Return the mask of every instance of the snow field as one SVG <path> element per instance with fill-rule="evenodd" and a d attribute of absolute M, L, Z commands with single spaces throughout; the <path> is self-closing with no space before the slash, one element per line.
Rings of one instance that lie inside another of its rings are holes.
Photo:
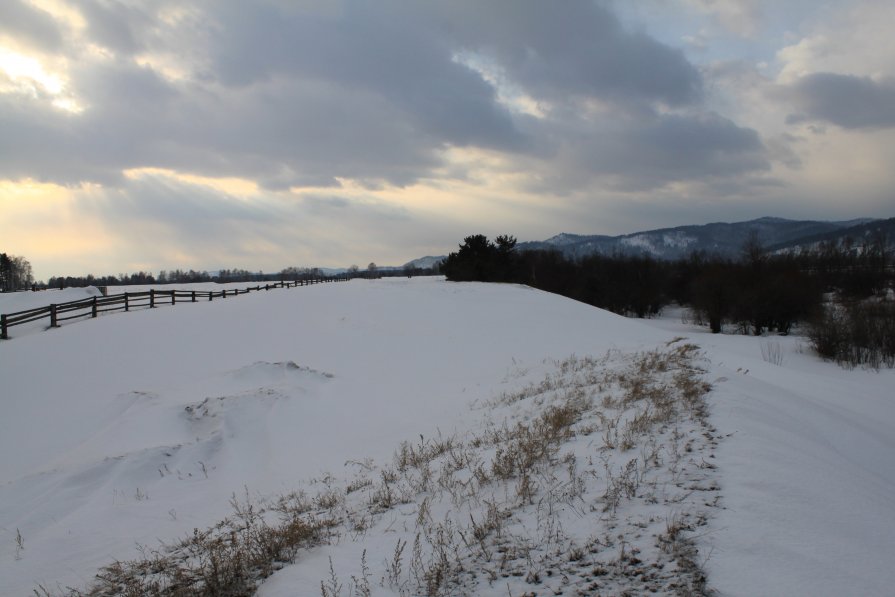
<path fill-rule="evenodd" d="M 478 424 L 466 433 L 402 441 L 389 463 L 351 462 L 349 477 L 326 475 L 273 502 L 248 497 L 236 510 L 246 512 L 253 503 L 260 521 L 269 512 L 272 522 L 262 532 L 279 538 L 298 525 L 316 531 L 299 536 L 301 546 L 318 546 L 307 554 L 289 547 L 271 558 L 299 562 L 278 572 L 261 587 L 261 595 L 293 594 L 320 586 L 322 595 L 353 594 L 412 595 L 487 595 L 520 594 L 535 588 L 581 595 L 625 590 L 665 594 L 701 592 L 705 581 L 685 532 L 706 524 L 705 509 L 717 508 L 718 487 L 710 461 L 713 436 L 705 424 L 704 385 L 691 361 L 695 346 L 679 345 L 666 351 L 632 355 L 612 352 L 601 359 L 571 359 L 537 368 L 551 372 L 519 390 L 473 406 Z M 269 562 L 243 574 L 210 574 L 204 561 L 189 550 L 195 542 L 152 555 L 153 569 L 165 571 L 146 576 L 146 560 L 104 571 L 102 587 L 146 594 L 190 580 L 197 586 L 207 586 L 212 575 L 216 587 L 254 586 Z M 261 525 L 242 515 L 213 534 L 231 545 L 234 533 L 242 538 L 241 548 L 232 548 L 231 560 L 262 549 L 254 536 Z"/>
<path fill-rule="evenodd" d="M 890 537 L 895 536 L 895 452 L 892 372 L 846 371 L 813 358 L 797 339 L 714 336 L 670 318 L 645 323 L 623 318 L 553 295 L 509 285 L 453 284 L 436 279 L 398 279 L 334 284 L 105 317 L 0 343 L 0 554 L 0 594 L 20 595 L 40 586 L 56 594 L 93 585 L 97 570 L 113 562 L 165 557 L 197 571 L 197 543 L 250 546 L 258 528 L 281 529 L 283 551 L 265 573 L 274 572 L 259 588 L 261 595 L 349 594 L 398 595 L 440 590 L 443 594 L 618 593 L 625 589 L 673 594 L 707 587 L 725 595 L 887 595 L 895 584 Z M 682 389 L 713 385 L 701 408 Z M 658 408 L 666 403 L 657 387 L 672 393 L 674 409 Z"/>

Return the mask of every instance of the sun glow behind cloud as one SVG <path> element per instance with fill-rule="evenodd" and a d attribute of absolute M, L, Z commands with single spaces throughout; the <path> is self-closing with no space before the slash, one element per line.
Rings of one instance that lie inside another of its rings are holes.
<path fill-rule="evenodd" d="M 83 108 L 77 100 L 68 92 L 66 79 L 62 74 L 47 69 L 37 58 L 18 52 L 7 47 L 0 46 L 0 74 L 5 75 L 6 85 L 0 76 L 0 94 L 9 93 L 16 93 L 25 94 L 35 99 L 49 96 L 54 107 L 64 111 L 76 114 L 82 112 Z"/>
<path fill-rule="evenodd" d="M 258 194 L 259 188 L 256 182 L 247 179 L 235 177 L 212 177 L 180 172 L 162 168 L 139 168 L 125 170 L 123 173 L 126 178 L 134 180 L 144 177 L 159 176 L 199 186 L 203 186 L 228 195 L 247 198 Z"/>
<path fill-rule="evenodd" d="M 2 239 L 7 251 L 25 256 L 35 265 L 37 276 L 44 279 L 53 273 L 45 264 L 52 263 L 66 264 L 68 268 L 90 268 L 92 263 L 114 263 L 112 257 L 116 244 L 114 235 L 110 235 L 103 222 L 82 212 L 78 206 L 77 195 L 96 192 L 99 188 L 94 185 L 85 185 L 77 189 L 27 179 L 15 182 L 0 180 L 0 209 L 3 215 L 3 232 Z"/>
<path fill-rule="evenodd" d="M 58 95 L 65 89 L 62 77 L 54 73 L 48 73 L 37 59 L 0 46 L 0 68 L 12 82 L 19 84 L 21 90 L 29 90 L 36 95 L 37 90 L 35 85 L 39 86 L 42 90 L 53 95 Z"/>

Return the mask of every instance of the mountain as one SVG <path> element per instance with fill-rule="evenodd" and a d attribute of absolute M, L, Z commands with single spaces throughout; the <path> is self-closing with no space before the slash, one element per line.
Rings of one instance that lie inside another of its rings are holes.
<path fill-rule="evenodd" d="M 849 229 L 871 225 L 875 220 L 863 219 L 839 222 L 815 221 L 799 221 L 770 217 L 764 217 L 750 221 L 731 223 L 713 223 L 702 225 L 693 225 L 639 232 L 619 236 L 560 234 L 543 241 L 525 242 L 518 245 L 520 250 L 558 250 L 569 257 L 579 258 L 595 254 L 647 255 L 662 259 L 672 259 L 683 258 L 695 251 L 730 257 L 738 256 L 744 244 L 754 233 L 764 247 L 781 247 L 788 244 L 795 244 L 801 239 L 835 235 Z"/>
<path fill-rule="evenodd" d="M 792 241 L 769 245 L 765 248 L 769 251 L 774 252 L 803 251 L 816 248 L 820 243 L 834 243 L 840 246 L 850 243 L 854 246 L 862 246 L 880 240 L 891 250 L 895 249 L 895 218 L 889 218 L 884 220 L 860 221 L 848 227 L 800 238 Z"/>
<path fill-rule="evenodd" d="M 417 258 L 407 263 L 402 266 L 403 269 L 430 269 L 441 263 L 447 256 L 427 256 L 425 257 Z"/>

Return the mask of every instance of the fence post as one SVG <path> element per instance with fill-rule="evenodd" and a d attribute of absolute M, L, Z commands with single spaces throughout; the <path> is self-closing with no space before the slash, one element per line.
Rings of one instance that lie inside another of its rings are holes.
<path fill-rule="evenodd" d="M 124 306 L 125 312 L 129 312 L 129 293 L 125 291 L 124 296 Z"/>
<path fill-rule="evenodd" d="M 0 314 L 0 339 L 8 339 L 7 330 L 7 314 Z"/>
<path fill-rule="evenodd" d="M 195 303 L 196 301 L 196 292 L 194 289 L 191 294 L 191 302 Z"/>
<path fill-rule="evenodd" d="M 57 308 L 56 304 L 50 304 L 50 327 L 58 327 L 57 318 Z"/>
<path fill-rule="evenodd" d="M 154 289 L 150 289 L 150 308 L 154 308 L 155 306 L 155 291 Z"/>
<path fill-rule="evenodd" d="M 176 304 L 176 290 L 172 290 L 171 293 L 171 304 L 174 305 Z"/>
<path fill-rule="evenodd" d="M 94 296 L 92 300 L 92 318 L 96 318 L 97 316 L 97 298 Z"/>

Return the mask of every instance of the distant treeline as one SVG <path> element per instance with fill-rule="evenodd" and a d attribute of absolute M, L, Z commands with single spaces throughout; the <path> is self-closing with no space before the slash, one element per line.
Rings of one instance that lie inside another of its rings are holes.
<path fill-rule="evenodd" d="M 162 270 L 156 275 L 141 271 L 136 273 L 99 276 L 89 274 L 85 276 L 55 276 L 50 278 L 45 286 L 51 288 L 95 286 L 142 285 L 157 284 L 215 282 L 219 283 L 236 282 L 264 282 L 286 280 L 296 280 L 319 279 L 325 277 L 318 268 L 308 268 L 288 267 L 277 273 L 252 272 L 244 269 L 223 269 L 213 274 L 206 271 L 185 270 Z"/>
<path fill-rule="evenodd" d="M 893 283 L 892 256 L 883 240 L 860 247 L 843 247 L 833 243 L 822 244 L 815 250 L 794 254 L 767 255 L 754 237 L 743 246 L 741 259 L 735 260 L 697 253 L 678 261 L 657 260 L 648 256 L 596 255 L 578 259 L 567 258 L 557 251 L 517 251 L 514 236 L 499 236 L 493 242 L 483 235 L 465 237 L 458 251 L 450 254 L 442 266 L 442 271 L 450 281 L 491 281 L 519 283 L 562 295 L 627 316 L 646 317 L 657 314 L 661 308 L 672 303 L 689 306 L 701 321 L 709 325 L 713 332 L 720 332 L 723 324 L 732 324 L 743 333 L 788 332 L 796 322 L 816 320 L 823 312 L 824 293 L 831 292 L 842 301 L 853 303 L 873 297 L 884 297 Z"/>
<path fill-rule="evenodd" d="M 386 276 L 432 275 L 436 269 L 407 267 L 401 269 L 387 268 L 379 269 L 375 263 L 370 263 L 365 270 L 353 265 L 343 273 L 328 276 L 319 268 L 298 267 L 290 266 L 276 273 L 254 272 L 238 268 L 221 270 L 214 273 L 192 270 L 162 270 L 156 275 L 143 271 L 127 274 L 96 276 L 89 274 L 85 276 L 56 276 L 49 278 L 46 284 L 39 283 L 34 286 L 41 288 L 59 288 L 93 286 L 143 285 L 160 284 L 214 282 L 218 283 L 245 282 L 296 281 L 334 277 L 339 278 L 376 278 Z"/>

